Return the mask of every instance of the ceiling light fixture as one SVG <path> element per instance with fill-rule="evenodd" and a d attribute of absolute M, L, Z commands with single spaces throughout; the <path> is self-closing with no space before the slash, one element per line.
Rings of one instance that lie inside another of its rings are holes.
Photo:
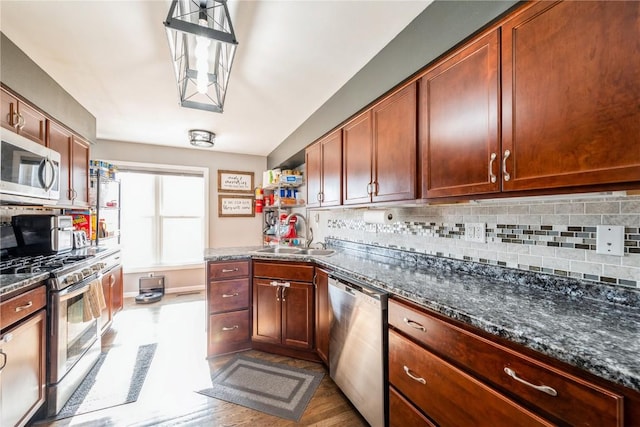
<path fill-rule="evenodd" d="M 172 0 L 167 18 L 164 23 L 166 30 L 175 71 L 181 106 L 191 108 L 222 113 L 232 64 L 238 42 L 237 42 L 231 21 L 226 0 Z"/>
<path fill-rule="evenodd" d="M 189 136 L 190 144 L 197 147 L 210 148 L 214 146 L 216 134 L 212 132 L 205 130 L 195 130 L 189 130 Z"/>

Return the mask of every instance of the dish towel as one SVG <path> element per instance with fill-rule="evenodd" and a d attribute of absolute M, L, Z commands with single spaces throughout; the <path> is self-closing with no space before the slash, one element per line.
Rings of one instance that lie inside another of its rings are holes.
<path fill-rule="evenodd" d="M 83 320 L 87 321 L 95 318 L 96 319 L 101 317 L 102 310 L 106 308 L 106 304 L 103 291 L 101 280 L 97 279 L 90 282 L 88 291 L 84 294 L 83 303 Z"/>

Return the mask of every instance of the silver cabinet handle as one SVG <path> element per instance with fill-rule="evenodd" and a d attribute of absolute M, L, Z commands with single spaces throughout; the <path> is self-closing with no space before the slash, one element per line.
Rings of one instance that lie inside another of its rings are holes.
<path fill-rule="evenodd" d="M 0 367 L 0 372 L 3 370 L 6 365 L 7 359 L 7 354 L 0 350 L 0 356 L 2 356 L 2 363 Z"/>
<path fill-rule="evenodd" d="M 424 385 L 426 385 L 426 381 L 424 378 L 416 376 L 416 375 L 412 373 L 410 369 L 405 365 L 403 367 L 405 374 L 415 381 L 420 383 Z"/>
<path fill-rule="evenodd" d="M 377 196 L 379 191 L 379 183 L 376 181 L 373 182 L 373 187 L 375 188 L 372 194 Z"/>
<path fill-rule="evenodd" d="M 368 183 L 370 184 L 367 184 L 367 193 L 368 195 L 372 195 L 372 183 Z"/>
<path fill-rule="evenodd" d="M 7 120 L 9 123 L 13 123 L 12 126 L 17 129 L 19 128 L 20 120 L 20 115 L 16 112 L 12 114 L 10 113 L 7 114 Z"/>
<path fill-rule="evenodd" d="M 543 392 L 552 396 L 557 396 L 557 391 L 551 387 L 543 385 L 541 386 L 535 385 L 524 380 L 518 377 L 515 371 L 505 366 L 504 371 L 508 376 L 521 383 L 537 390 Z"/>
<path fill-rule="evenodd" d="M 495 160 L 497 157 L 496 153 L 491 153 L 489 164 L 489 175 L 490 181 L 491 183 L 495 183 L 497 179 L 496 175 L 493 172 L 493 164 Z"/>
<path fill-rule="evenodd" d="M 239 329 L 239 326 L 237 325 L 235 325 L 231 327 L 222 327 L 222 331 L 230 331 L 234 330 Z"/>
<path fill-rule="evenodd" d="M 235 292 L 237 293 L 229 294 L 222 294 L 222 298 L 228 298 L 235 297 L 239 295 L 239 293 Z"/>
<path fill-rule="evenodd" d="M 322 191 L 318 194 L 320 194 L 320 200 L 318 201 L 323 202 L 324 200 L 324 192 Z"/>
<path fill-rule="evenodd" d="M 507 170 L 506 163 L 506 162 L 510 155 L 510 150 L 505 150 L 502 162 L 503 176 L 503 177 L 505 181 L 509 181 L 510 179 L 510 175 Z"/>
<path fill-rule="evenodd" d="M 19 119 L 18 129 L 21 130 L 25 127 L 26 122 L 23 116 L 21 116 L 23 115 L 18 113 Z"/>
<path fill-rule="evenodd" d="M 270 286 L 277 287 L 275 286 L 280 286 L 280 283 L 276 281 L 271 281 L 270 284 Z"/>
<path fill-rule="evenodd" d="M 321 192 L 318 192 L 317 194 L 317 198 L 316 196 L 318 202 L 321 202 Z"/>
<path fill-rule="evenodd" d="M 240 268 L 226 269 L 223 268 L 222 271 L 222 273 L 226 273 L 237 272 L 239 269 Z"/>
<path fill-rule="evenodd" d="M 409 319 L 405 317 L 404 319 L 403 317 L 403 322 L 409 326 L 415 329 L 420 330 L 423 332 L 426 332 L 426 328 L 422 325 L 419 323 Z"/>
<path fill-rule="evenodd" d="M 19 312 L 27 309 L 33 306 L 33 302 L 31 301 L 30 301 L 25 304 L 17 307 L 15 308 L 15 312 Z"/>

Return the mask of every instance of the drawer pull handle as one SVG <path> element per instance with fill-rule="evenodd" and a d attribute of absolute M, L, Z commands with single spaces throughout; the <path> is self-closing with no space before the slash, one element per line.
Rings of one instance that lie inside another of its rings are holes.
<path fill-rule="evenodd" d="M 222 271 L 222 273 L 228 273 L 237 272 L 239 269 L 240 268 L 226 269 L 223 268 Z"/>
<path fill-rule="evenodd" d="M 0 367 L 0 373 L 3 370 L 6 365 L 7 359 L 7 354 L 0 350 L 0 355 L 3 357 L 2 364 Z"/>
<path fill-rule="evenodd" d="M 419 323 L 409 319 L 405 317 L 404 319 L 403 317 L 403 322 L 409 326 L 415 329 L 420 330 L 423 332 L 426 332 L 426 328 L 422 325 Z"/>
<path fill-rule="evenodd" d="M 235 325 L 231 327 L 222 327 L 222 331 L 230 331 L 234 330 L 239 329 L 239 326 L 237 325 Z"/>
<path fill-rule="evenodd" d="M 426 381 L 424 378 L 416 376 L 417 375 L 413 374 L 411 370 L 405 365 L 403 367 L 405 374 L 415 381 L 420 383 L 424 385 L 426 385 Z"/>
<path fill-rule="evenodd" d="M 239 293 L 235 292 L 237 293 L 229 294 L 222 294 L 222 298 L 228 298 L 235 297 L 239 295 Z"/>
<path fill-rule="evenodd" d="M 537 390 L 543 392 L 552 396 L 557 396 L 557 391 L 551 387 L 547 386 L 541 386 L 535 385 L 524 380 L 518 377 L 515 371 L 505 366 L 504 371 L 508 376 L 519 382 Z"/>
<path fill-rule="evenodd" d="M 15 312 L 19 312 L 27 309 L 32 307 L 34 302 L 30 301 L 29 302 L 23 305 L 19 306 L 15 308 Z"/>

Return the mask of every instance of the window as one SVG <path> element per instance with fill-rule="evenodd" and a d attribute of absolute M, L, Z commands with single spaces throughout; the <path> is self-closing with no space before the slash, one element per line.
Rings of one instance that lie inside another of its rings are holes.
<path fill-rule="evenodd" d="M 205 173 L 188 173 L 141 170 L 130 170 L 124 167 L 119 173 L 122 188 L 121 237 L 123 264 L 127 271 L 202 263 L 206 230 L 206 206 Z"/>

